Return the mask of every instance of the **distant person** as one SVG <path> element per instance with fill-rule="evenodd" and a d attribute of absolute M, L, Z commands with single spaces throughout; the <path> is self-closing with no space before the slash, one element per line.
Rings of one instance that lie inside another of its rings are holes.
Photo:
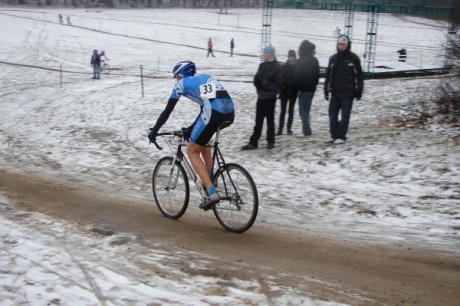
<path fill-rule="evenodd" d="M 399 62 L 405 62 L 407 57 L 407 52 L 405 48 L 403 48 L 397 51 L 398 55 L 399 53 Z"/>
<path fill-rule="evenodd" d="M 320 71 L 318 59 L 314 56 L 316 45 L 307 40 L 301 42 L 298 50 L 299 58 L 296 63 L 294 71 L 294 80 L 293 82 L 296 89 L 299 93 L 298 99 L 299 107 L 299 113 L 302 123 L 302 133 L 299 134 L 298 137 L 306 139 L 313 135 L 310 123 L 310 112 L 313 99 L 319 79 L 319 73 Z"/>
<path fill-rule="evenodd" d="M 109 73 L 109 67 L 108 63 L 109 59 L 107 56 L 105 50 L 101 51 L 99 55 L 100 59 L 100 71 L 102 72 Z"/>
<path fill-rule="evenodd" d="M 94 50 L 91 59 L 91 64 L 93 68 L 93 78 L 91 79 L 100 79 L 100 66 L 101 64 L 100 55 L 99 55 L 97 50 Z"/>
<path fill-rule="evenodd" d="M 338 27 L 336 27 L 335 32 L 335 33 L 338 37 L 341 33 L 341 29 Z"/>
<path fill-rule="evenodd" d="M 233 51 L 235 46 L 233 37 L 230 42 L 230 56 L 233 57 Z"/>
<path fill-rule="evenodd" d="M 213 43 L 211 38 L 209 38 L 207 43 L 208 49 L 207 57 L 209 57 L 210 53 L 213 57 L 215 57 L 213 53 Z"/>
<path fill-rule="evenodd" d="M 62 24 L 63 22 L 63 17 L 60 13 L 58 16 L 59 23 Z"/>
<path fill-rule="evenodd" d="M 283 66 L 283 77 L 284 79 L 280 94 L 281 110 L 279 120 L 279 124 L 278 128 L 277 135 L 282 135 L 283 129 L 284 127 L 286 111 L 289 102 L 288 116 L 287 127 L 287 135 L 293 135 L 292 128 L 294 109 L 295 103 L 297 99 L 297 91 L 293 85 L 293 77 L 296 60 L 297 56 L 295 50 L 288 50 L 288 58 L 286 62 Z"/>
<path fill-rule="evenodd" d="M 105 51 L 104 50 L 99 54 L 100 58 L 101 66 L 103 66 L 103 64 L 107 61 L 109 61 L 109 58 L 107 56 Z"/>
<path fill-rule="evenodd" d="M 67 20 L 67 24 L 70 25 L 71 25 L 70 17 L 71 16 L 67 15 L 66 20 Z"/>
<path fill-rule="evenodd" d="M 253 83 L 257 91 L 256 114 L 254 130 L 249 142 L 249 143 L 242 147 L 242 150 L 252 150 L 258 148 L 258 142 L 261 137 L 264 119 L 267 118 L 267 132 L 266 136 L 267 144 L 267 149 L 273 149 L 275 144 L 275 131 L 274 116 L 277 96 L 282 85 L 283 81 L 283 68 L 277 61 L 275 55 L 275 50 L 273 46 L 269 45 L 264 48 L 262 57 L 263 61 L 260 65 L 254 79 Z"/>
<path fill-rule="evenodd" d="M 324 91 L 325 99 L 329 101 L 329 111 L 330 131 L 331 139 L 327 142 L 337 144 L 344 144 L 347 139 L 347 134 L 352 107 L 354 98 L 360 101 L 363 90 L 363 74 L 359 57 L 355 53 L 351 52 L 351 42 L 347 35 L 340 35 L 337 41 L 337 52 L 330 57 L 326 72 L 326 76 L 324 86 Z M 340 121 L 337 119 L 341 110 L 341 117 Z"/>

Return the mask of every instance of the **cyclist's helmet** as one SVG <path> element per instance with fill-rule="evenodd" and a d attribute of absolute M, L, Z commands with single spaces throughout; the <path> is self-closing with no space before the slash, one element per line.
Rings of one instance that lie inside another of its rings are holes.
<path fill-rule="evenodd" d="M 176 64 L 173 69 L 173 76 L 176 77 L 180 74 L 181 75 L 184 77 L 186 77 L 195 75 L 196 71 L 196 67 L 194 63 L 192 61 L 186 60 L 187 61 L 182 61 Z"/>

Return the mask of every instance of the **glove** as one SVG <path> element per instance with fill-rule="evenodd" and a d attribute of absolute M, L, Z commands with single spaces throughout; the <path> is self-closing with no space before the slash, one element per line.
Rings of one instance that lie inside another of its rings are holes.
<path fill-rule="evenodd" d="M 361 93 L 356 96 L 356 97 L 358 101 L 361 99 Z"/>
<path fill-rule="evenodd" d="M 328 100 L 329 100 L 329 94 L 327 93 L 325 93 L 325 99 Z"/>
<path fill-rule="evenodd" d="M 157 131 L 152 128 L 150 128 L 150 134 L 149 132 L 148 137 L 151 143 L 156 143 L 156 137 Z"/>
<path fill-rule="evenodd" d="M 190 137 L 193 125 L 189 127 L 184 127 L 180 130 L 183 132 L 184 138 L 185 140 L 189 140 L 189 136 Z"/>

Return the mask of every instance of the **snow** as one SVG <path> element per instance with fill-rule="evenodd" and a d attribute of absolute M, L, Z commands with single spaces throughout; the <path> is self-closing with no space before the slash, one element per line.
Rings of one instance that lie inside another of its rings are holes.
<path fill-rule="evenodd" d="M 434 78 L 366 81 L 363 99 L 354 105 L 348 143 L 340 146 L 325 145 L 328 135 L 327 105 L 320 85 L 313 101 L 312 116 L 313 139 L 308 141 L 285 135 L 278 137 L 275 150 L 265 150 L 263 135 L 260 149 L 248 153 L 238 149 L 248 141 L 253 125 L 256 97 L 251 81 L 259 63 L 261 10 L 236 9 L 225 15 L 209 10 L 164 9 L 145 10 L 62 9 L 3 7 L 0 11 L 2 80 L 0 122 L 0 169 L 73 179 L 77 182 L 123 192 L 133 198 L 151 198 L 149 186 L 150 174 L 156 161 L 166 153 L 149 146 L 145 134 L 164 107 L 174 82 L 169 73 L 173 64 L 185 58 L 195 61 L 199 71 L 212 74 L 223 82 L 236 103 L 236 121 L 222 136 L 222 150 L 228 160 L 242 164 L 253 176 L 259 190 L 260 212 L 253 229 L 267 224 L 319 232 L 326 237 L 340 235 L 383 243 L 408 240 L 458 255 L 460 248 L 458 233 L 460 227 L 459 192 L 458 129 L 432 124 L 426 129 L 397 127 L 391 124 L 392 117 L 408 113 L 393 107 L 406 107 L 421 92 L 436 82 Z M 210 256 L 189 251 L 179 254 L 152 247 L 147 256 L 134 257 L 126 249 L 144 248 L 128 235 L 120 233 L 102 238 L 87 228 L 82 228 L 36 213 L 25 213 L 15 208 L 15 203 L 3 195 L 0 199 L 0 285 L 0 306 L 25 304 L 94 305 L 212 305 L 272 304 L 277 305 L 341 305 L 306 296 L 293 288 L 278 288 L 275 282 L 271 288 L 285 293 L 270 301 L 263 293 L 257 280 L 225 279 L 213 274 L 194 275 L 181 271 L 171 271 L 171 263 L 190 256 L 197 256 L 191 268 L 206 270 Z M 401 69 L 442 67 L 441 47 L 448 27 L 445 23 L 410 16 L 403 18 L 382 14 L 379 20 L 376 64 Z M 324 67 L 335 48 L 334 28 L 343 24 L 343 12 L 274 10 L 272 41 L 282 62 L 289 49 L 296 49 L 304 38 L 316 43 L 318 60 Z M 163 129 L 174 129 L 188 125 L 197 115 L 196 105 L 182 101 Z M 91 80 L 90 56 L 93 49 L 105 50 L 113 70 L 98 81 Z M 363 56 L 367 14 L 355 13 L 352 51 Z M 223 282 L 228 288 L 223 295 L 208 295 L 205 286 L 219 287 Z M 396 51 L 402 47 L 408 48 L 408 63 L 398 63 Z M 206 58 L 206 40 L 213 38 L 216 58 Z M 71 16 L 72 26 L 58 24 L 58 13 Z M 229 42 L 233 36 L 236 45 L 234 57 L 229 57 Z M 145 77 L 143 98 L 139 78 L 141 66 Z M 300 132 L 300 121 L 296 112 L 294 130 Z M 63 71 L 63 83 L 60 87 L 60 64 Z M 155 271 L 142 270 L 146 263 Z"/>

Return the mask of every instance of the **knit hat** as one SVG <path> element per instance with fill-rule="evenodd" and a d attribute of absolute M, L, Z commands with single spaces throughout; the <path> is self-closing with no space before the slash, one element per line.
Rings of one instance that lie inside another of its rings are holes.
<path fill-rule="evenodd" d="M 344 44 L 348 46 L 349 44 L 349 40 L 346 36 L 342 35 L 338 37 L 337 44 Z"/>
<path fill-rule="evenodd" d="M 288 57 L 296 57 L 296 52 L 293 50 L 289 50 L 288 53 Z"/>
<path fill-rule="evenodd" d="M 269 45 L 267 46 L 263 49 L 263 53 L 268 55 L 272 57 L 275 57 L 275 48 L 273 46 Z"/>

